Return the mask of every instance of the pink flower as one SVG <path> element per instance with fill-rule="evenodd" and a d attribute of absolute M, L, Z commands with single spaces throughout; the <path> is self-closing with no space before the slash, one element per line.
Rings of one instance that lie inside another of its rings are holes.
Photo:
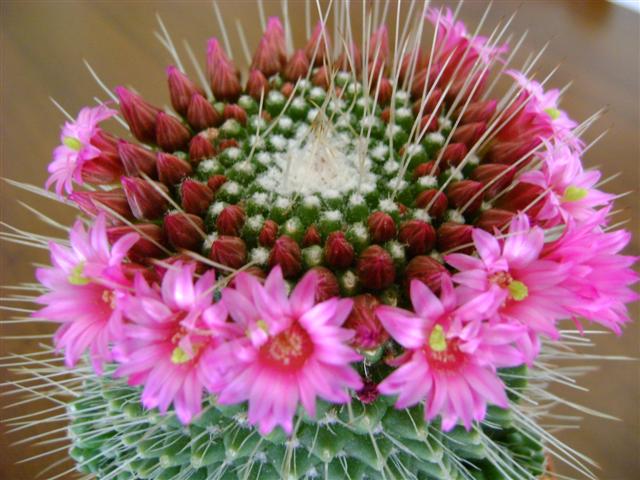
<path fill-rule="evenodd" d="M 601 176 L 601 172 L 597 170 L 584 171 L 579 155 L 567 146 L 560 143 L 548 146 L 546 151 L 539 156 L 543 159 L 542 169 L 529 171 L 520 176 L 520 181 L 537 185 L 547 191 L 544 205 L 536 216 L 536 220 L 544 222 L 545 227 L 550 227 L 567 222 L 571 217 L 578 222 L 583 222 L 593 217 L 596 208 L 606 205 L 612 201 L 614 196 L 596 189 L 596 185 Z"/>
<path fill-rule="evenodd" d="M 473 421 L 480 421 L 484 419 L 488 402 L 507 409 L 508 403 L 504 385 L 496 373 L 497 368 L 515 366 L 523 363 L 523 356 L 512 344 L 524 333 L 524 329 L 516 325 L 483 322 L 492 306 L 492 294 L 482 294 L 464 304 L 459 303 L 450 278 L 443 275 L 442 280 L 441 299 L 437 298 L 428 287 L 418 280 L 411 281 L 410 294 L 415 313 L 389 306 L 381 306 L 376 311 L 381 321 L 391 336 L 408 351 L 401 357 L 404 363 L 378 386 L 378 390 L 384 395 L 398 395 L 396 408 L 406 408 L 425 400 L 425 417 L 428 422 L 440 414 L 444 431 L 450 430 L 461 420 L 466 429 L 470 429 Z"/>
<path fill-rule="evenodd" d="M 204 388 L 211 390 L 218 388 L 219 376 L 208 358 L 213 349 L 222 343 L 223 338 L 240 334 L 233 325 L 226 323 L 227 311 L 221 303 L 213 303 L 215 276 L 213 270 L 209 271 L 194 282 L 195 264 L 176 262 L 165 273 L 161 286 L 147 284 L 142 275 L 136 276 L 133 294 L 128 294 L 123 301 L 125 317 L 130 321 L 124 327 L 122 340 L 119 345 L 117 361 L 121 364 L 116 371 L 116 376 L 127 377 L 130 385 L 144 385 L 141 401 L 146 408 L 157 408 L 165 414 L 172 402 L 180 422 L 187 424 L 200 413 Z"/>
<path fill-rule="evenodd" d="M 474 229 L 472 238 L 480 258 L 463 254 L 452 254 L 445 257 L 446 262 L 460 271 L 453 276 L 453 281 L 460 285 L 459 291 L 463 299 L 468 299 L 485 292 L 492 292 L 494 296 L 495 315 L 499 321 L 527 325 L 531 335 L 527 338 L 522 337 L 520 345 L 530 363 L 537 354 L 538 343 L 536 334 L 545 334 L 552 337 L 558 336 L 555 324 L 558 319 L 568 317 L 567 311 L 562 305 L 567 293 L 563 283 L 567 276 L 567 267 L 553 261 L 540 259 L 540 253 L 544 244 L 544 231 L 538 227 L 530 228 L 528 216 L 519 213 L 512 221 L 509 232 L 502 243 L 496 237 L 480 229 Z"/>
<path fill-rule="evenodd" d="M 293 427 L 292 421 L 299 401 L 311 416 L 315 416 L 316 395 L 334 403 L 348 403 L 351 397 L 347 389 L 361 389 L 362 383 L 359 376 L 348 364 L 361 359 L 347 344 L 353 336 L 352 331 L 341 328 L 352 308 L 352 300 L 335 298 L 316 304 L 315 300 L 318 278 L 314 272 L 305 275 L 288 298 L 281 269 L 278 265 L 271 272 L 262 286 L 254 276 L 242 273 L 235 278 L 236 290 L 224 289 L 222 298 L 234 321 L 247 335 L 232 348 L 224 350 L 217 357 L 217 364 L 227 362 L 235 372 L 234 378 L 220 393 L 218 400 L 221 404 L 234 404 L 249 400 L 248 420 L 252 424 L 258 424 L 261 434 L 269 434 L 278 424 L 290 435 Z M 230 358 L 228 351 L 234 353 Z"/>
<path fill-rule="evenodd" d="M 62 324 L 54 338 L 56 347 L 64 351 L 67 365 L 72 368 L 84 352 L 88 350 L 95 370 L 102 374 L 102 363 L 112 360 L 109 344 L 121 334 L 122 325 L 121 296 L 130 284 L 122 271 L 122 262 L 128 251 L 140 237 L 134 233 L 124 235 L 110 247 L 107 239 L 105 214 L 98 214 L 93 226 L 86 232 L 80 219 L 75 223 L 70 233 L 71 248 L 50 242 L 52 268 L 39 268 L 36 272 L 37 279 L 51 291 L 39 297 L 37 302 L 46 306 L 33 314 L 38 317 L 46 318 Z"/>
<path fill-rule="evenodd" d="M 82 109 L 74 122 L 66 122 L 62 130 L 60 137 L 62 144 L 55 148 L 53 154 L 53 160 L 48 167 L 50 175 L 46 183 L 46 189 L 55 183 L 56 193 L 61 197 L 63 188 L 69 195 L 73 190 L 73 181 L 82 185 L 82 167 L 85 162 L 100 156 L 102 150 L 91 144 L 92 137 L 100 131 L 99 123 L 117 114 L 117 112 L 103 105 L 95 107 L 86 107 Z"/>
<path fill-rule="evenodd" d="M 555 139 L 564 142 L 579 151 L 583 148 L 583 142 L 574 134 L 573 130 L 578 124 L 568 116 L 566 112 L 559 109 L 560 90 L 556 89 L 545 91 L 540 83 L 528 78 L 521 72 L 509 69 L 506 73 L 516 80 L 522 91 L 519 98 L 511 108 L 520 110 L 516 115 L 502 131 L 500 136 L 504 136 L 520 127 L 520 132 L 532 135 L 537 131 L 538 135 L 543 138 L 549 138 L 553 135 Z M 524 108 L 520 106 L 525 102 Z"/>
<path fill-rule="evenodd" d="M 594 214 L 590 220 L 580 224 L 573 221 L 569 222 L 563 235 L 557 240 L 547 245 L 543 251 L 542 258 L 566 264 L 569 268 L 568 276 L 562 285 L 571 293 L 561 299 L 563 306 L 573 315 L 601 324 L 620 335 L 622 325 L 630 321 L 627 308 L 625 304 L 637 300 L 640 296 L 629 288 L 638 281 L 638 275 L 632 268 L 638 257 L 619 255 L 629 242 L 631 237 L 629 232 L 622 230 L 606 233 L 602 228 L 610 211 L 610 206 Z"/>

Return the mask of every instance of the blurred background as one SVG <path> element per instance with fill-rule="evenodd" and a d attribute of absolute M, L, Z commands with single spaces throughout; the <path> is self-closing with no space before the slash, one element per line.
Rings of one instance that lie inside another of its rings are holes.
<path fill-rule="evenodd" d="M 58 142 L 59 127 L 65 119 L 48 98 L 53 97 L 74 116 L 83 105 L 92 104 L 94 96 L 106 98 L 82 63 L 85 58 L 110 88 L 122 83 L 134 87 L 155 105 L 168 104 L 164 71 L 171 58 L 152 34 L 159 28 L 154 14 L 159 13 L 182 52 L 182 39 L 188 40 L 203 65 L 207 37 L 221 34 L 210 1 L 112 1 L 0 0 L 0 105 L 1 111 L 0 176 L 43 186 L 52 149 Z M 623 172 L 607 184 L 609 192 L 632 192 L 618 201 L 619 219 L 629 220 L 627 227 L 636 234 L 628 253 L 640 255 L 639 215 L 640 205 L 638 197 L 640 154 L 640 14 L 619 4 L 638 7 L 638 2 L 543 0 L 523 2 L 495 0 L 486 20 L 485 33 L 517 11 L 510 30 L 517 37 L 526 30 L 530 31 L 513 65 L 521 65 L 527 55 L 550 43 L 536 70 L 540 79 L 560 65 L 550 84 L 560 88 L 573 82 L 565 94 L 561 106 L 580 122 L 602 107 L 607 112 L 586 137 L 589 141 L 607 129 L 609 133 L 586 153 L 586 164 L 600 168 L 606 177 Z M 622 419 L 618 422 L 585 416 L 580 430 L 559 431 L 560 439 L 599 462 L 598 478 L 606 480 L 631 480 L 640 478 L 640 365 L 638 361 L 601 362 L 601 368 L 580 381 L 591 392 L 587 393 L 558 388 L 554 393 Z M 72 222 L 73 211 L 0 182 L 0 220 L 12 226 L 42 234 L 55 234 L 17 202 L 22 200 L 66 225 Z M 27 446 L 9 446 L 18 436 L 4 435 L 6 427 L 0 427 L 0 480 L 32 480 L 53 461 L 64 459 L 65 452 L 24 464 L 14 463 L 34 453 Z M 0 244 L 0 286 L 33 280 L 33 263 L 48 263 L 48 252 L 6 243 Z M 241 18 L 251 48 L 256 45 L 261 34 L 255 1 L 218 1 L 237 58 L 242 57 L 234 19 Z M 51 330 L 45 325 L 16 326 L 2 325 L 0 355 L 34 351 Z M 639 357 L 640 343 L 637 304 L 631 313 L 636 322 L 628 326 L 624 336 L 600 335 L 597 339 L 597 354 Z M 485 1 L 469 0 L 462 7 L 460 15 L 473 31 L 488 6 Z M 298 0 L 289 1 L 295 43 L 301 44 L 304 34 L 304 4 Z M 0 412 L 2 418 L 29 413 L 35 405 L 27 404 Z M 265 0 L 267 13 L 279 14 L 280 2 Z M 2 396 L 0 402 L 4 406 L 17 401 L 14 396 Z M 31 339 L 12 339 L 19 334 L 32 335 Z M 7 381 L 7 371 L 1 370 L 0 381 Z M 575 476 L 558 465 L 561 472 Z"/>

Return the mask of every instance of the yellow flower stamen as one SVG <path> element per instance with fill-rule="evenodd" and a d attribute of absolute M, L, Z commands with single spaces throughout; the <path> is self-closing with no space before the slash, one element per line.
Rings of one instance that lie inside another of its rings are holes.
<path fill-rule="evenodd" d="M 78 151 L 82 148 L 82 144 L 81 141 L 76 138 L 72 137 L 64 137 L 63 140 L 63 144 L 68 147 L 74 150 Z"/>
<path fill-rule="evenodd" d="M 182 364 L 189 362 L 192 358 L 192 356 L 188 354 L 185 350 L 178 346 L 173 351 L 171 357 L 171 362 L 177 365 Z"/>
<path fill-rule="evenodd" d="M 431 332 L 429 339 L 429 346 L 432 351 L 439 352 L 444 352 L 447 348 L 447 343 L 445 333 L 443 327 L 440 325 L 436 325 Z"/>
<path fill-rule="evenodd" d="M 585 198 L 588 194 L 588 190 L 584 188 L 574 186 L 570 186 L 566 188 L 566 189 L 562 198 L 563 201 L 568 202 L 572 202 L 579 201 Z"/>
<path fill-rule="evenodd" d="M 516 301 L 521 301 L 528 297 L 528 288 L 522 281 L 514 280 L 509 283 L 508 289 L 512 299 Z"/>
<path fill-rule="evenodd" d="M 70 273 L 67 278 L 70 284 L 78 286 L 86 285 L 90 283 L 90 279 L 84 276 L 84 262 L 81 262 L 75 266 Z"/>
<path fill-rule="evenodd" d="M 551 118 L 553 120 L 555 120 L 559 118 L 561 113 L 559 109 L 553 108 L 548 108 L 544 110 Z"/>

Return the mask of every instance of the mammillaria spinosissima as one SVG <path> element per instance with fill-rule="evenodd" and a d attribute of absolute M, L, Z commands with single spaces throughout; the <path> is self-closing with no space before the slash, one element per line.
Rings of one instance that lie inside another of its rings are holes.
<path fill-rule="evenodd" d="M 71 453 L 79 471 L 106 480 L 333 478 L 374 479 L 536 479 L 548 474 L 547 456 L 555 456 L 589 477 L 588 462 L 537 425 L 536 390 L 548 380 L 554 345 L 564 341 L 560 322 L 589 320 L 618 333 L 629 320 L 625 304 L 635 300 L 633 259 L 620 253 L 630 239 L 627 232 L 606 227 L 614 196 L 598 190 L 599 172 L 582 167 L 584 127 L 559 108 L 559 93 L 530 78 L 531 64 L 522 71 L 505 68 L 509 50 L 500 27 L 488 38 L 470 33 L 450 10 L 413 6 L 415 17 L 394 40 L 385 26 L 371 27 L 364 43 L 329 35 L 325 11 L 302 49 L 294 50 L 287 39 L 291 26 L 269 17 L 248 72 L 242 76 L 217 38 L 207 42 L 206 84 L 199 85 L 176 65 L 166 68 L 172 110 L 156 108 L 129 88 L 115 87 L 114 104 L 86 108 L 64 126 L 48 172 L 58 198 L 75 203 L 89 221 L 87 229 L 80 220 L 71 228 L 69 246 L 50 242 L 52 267 L 37 269 L 37 277 L 47 291 L 34 300 L 44 306 L 33 315 L 61 323 L 53 342 L 82 381 L 81 392 L 68 406 Z M 124 120 L 133 138 L 117 139 L 101 128 L 114 115 Z M 493 75 L 509 79 L 514 86 L 502 97 L 494 97 Z M 422 30 L 433 29 L 432 44 L 420 45 Z M 334 7 L 348 20 L 348 2 Z"/>

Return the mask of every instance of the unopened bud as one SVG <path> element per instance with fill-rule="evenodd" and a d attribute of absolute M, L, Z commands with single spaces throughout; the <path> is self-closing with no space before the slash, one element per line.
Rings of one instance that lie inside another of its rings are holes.
<path fill-rule="evenodd" d="M 409 256 L 423 255 L 430 252 L 435 244 L 436 236 L 436 232 L 432 225 L 422 220 L 410 220 L 402 224 L 399 231 L 398 241 L 406 245 L 406 250 Z"/>
<path fill-rule="evenodd" d="M 362 252 L 358 260 L 357 267 L 357 272 L 359 280 L 364 287 L 374 290 L 382 290 L 390 286 L 395 281 L 395 267 L 391 255 L 384 249 L 377 245 L 371 245 Z"/>
<path fill-rule="evenodd" d="M 208 140 L 203 134 L 198 134 L 191 139 L 189 147 L 189 158 L 192 164 L 196 164 L 200 161 L 204 159 L 211 158 L 215 156 L 215 149 L 210 140 Z"/>
<path fill-rule="evenodd" d="M 232 119 L 236 120 L 242 125 L 246 125 L 247 121 L 247 116 L 246 112 L 243 108 L 236 104 L 226 104 L 224 108 L 223 116 L 225 120 Z"/>
<path fill-rule="evenodd" d="M 226 101 L 236 101 L 242 91 L 238 73 L 233 64 L 227 57 L 216 38 L 211 38 L 208 43 L 207 56 L 207 68 L 211 89 L 216 99 Z"/>
<path fill-rule="evenodd" d="M 354 249 L 353 247 L 346 238 L 343 232 L 332 232 L 328 237 L 324 247 L 325 259 L 330 266 L 341 269 L 346 268 L 351 265 L 354 259 Z"/>
<path fill-rule="evenodd" d="M 511 223 L 512 218 L 515 216 L 515 213 L 510 211 L 499 209 L 490 209 L 483 212 L 475 223 L 475 226 L 493 234 L 496 229 L 501 230 Z"/>
<path fill-rule="evenodd" d="M 245 242 L 241 238 L 234 236 L 230 236 L 222 235 L 213 242 L 210 253 L 210 259 L 215 262 L 233 269 L 238 269 L 246 263 L 247 259 L 247 251 Z"/>
<path fill-rule="evenodd" d="M 313 245 L 320 245 L 322 241 L 320 233 L 315 225 L 311 225 L 306 231 L 304 236 L 302 242 L 303 247 L 307 247 Z"/>
<path fill-rule="evenodd" d="M 121 111 L 125 120 L 129 126 L 132 134 L 139 140 L 146 143 L 155 143 L 156 139 L 156 122 L 158 114 L 161 112 L 159 108 L 153 106 L 145 101 L 138 95 L 123 87 L 115 87 L 115 92 L 118 97 Z"/>
<path fill-rule="evenodd" d="M 463 160 L 467 156 L 468 150 L 464 143 L 451 143 L 438 153 L 442 156 L 441 160 L 444 166 L 451 167 L 457 167 Z"/>
<path fill-rule="evenodd" d="M 139 219 L 155 219 L 160 218 L 167 208 L 168 204 L 168 190 L 166 186 L 157 182 L 150 182 L 141 178 L 129 177 L 121 177 L 122 185 L 129 205 L 134 216 Z"/>
<path fill-rule="evenodd" d="M 427 213 L 434 218 L 441 218 L 447 209 L 448 205 L 448 200 L 445 194 L 437 189 L 429 189 L 421 192 L 416 199 L 416 205 L 420 208 L 428 208 Z"/>
<path fill-rule="evenodd" d="M 276 265 L 280 265 L 284 278 L 289 278 L 296 277 L 300 272 L 302 268 L 302 256 L 300 248 L 296 242 L 285 234 L 277 239 L 269 255 L 269 264 L 270 268 L 274 268 Z"/>
<path fill-rule="evenodd" d="M 440 226 L 437 232 L 437 245 L 440 252 L 445 253 L 454 250 L 458 253 L 471 253 L 473 250 L 473 242 L 472 237 L 473 227 L 469 225 L 461 224 L 450 222 L 446 222 Z"/>
<path fill-rule="evenodd" d="M 166 71 L 168 79 L 168 86 L 172 105 L 176 112 L 185 117 L 192 97 L 195 94 L 202 94 L 202 90 L 182 72 L 174 66 L 169 66 Z"/>
<path fill-rule="evenodd" d="M 122 189 L 114 189 L 109 191 L 78 191 L 71 194 L 68 198 L 75 202 L 82 211 L 91 216 L 95 216 L 102 212 L 112 224 L 116 224 L 123 223 L 124 220 L 131 220 L 134 218 L 126 197 Z"/>
<path fill-rule="evenodd" d="M 258 102 L 263 95 L 265 99 L 269 89 L 268 80 L 263 73 L 259 70 L 254 69 L 250 71 L 246 86 L 246 90 L 247 94 L 254 98 Z"/>
<path fill-rule="evenodd" d="M 164 251 L 162 247 L 166 241 L 161 227 L 152 223 L 139 223 L 141 224 L 112 227 L 107 229 L 107 238 L 111 244 L 115 243 L 118 239 L 130 233 L 135 233 L 139 235 L 139 240 L 129 249 L 128 256 L 133 260 L 145 264 L 149 263 L 151 259 L 160 257 L 164 255 Z"/>
<path fill-rule="evenodd" d="M 203 215 L 213 201 L 214 194 L 207 185 L 192 179 L 188 178 L 183 181 L 180 187 L 181 201 L 181 205 L 184 211 L 191 214 L 198 215 Z"/>
<path fill-rule="evenodd" d="M 157 153 L 157 161 L 156 165 L 159 181 L 168 186 L 178 184 L 183 178 L 189 175 L 192 171 L 191 165 L 186 161 L 174 155 L 162 152 Z"/>
<path fill-rule="evenodd" d="M 503 164 L 498 164 L 486 163 L 476 167 L 471 174 L 472 179 L 482 183 L 485 187 L 484 197 L 488 199 L 492 198 L 505 189 L 512 183 L 516 170 L 509 165 Z"/>
<path fill-rule="evenodd" d="M 272 247 L 275 243 L 277 237 L 278 229 L 278 225 L 275 221 L 268 219 L 264 223 L 258 237 L 258 242 L 261 246 L 266 247 Z"/>
<path fill-rule="evenodd" d="M 462 213 L 472 215 L 480 209 L 483 199 L 483 184 L 473 180 L 462 180 L 451 183 L 447 189 L 447 195 L 450 208 L 458 209 Z"/>
<path fill-rule="evenodd" d="M 162 149 L 168 152 L 172 152 L 187 149 L 191 135 L 186 127 L 176 118 L 161 111 L 157 116 L 156 135 L 156 142 Z"/>
<path fill-rule="evenodd" d="M 195 93 L 191 98 L 189 102 L 186 117 L 189 124 L 197 131 L 204 130 L 211 127 L 215 127 L 221 125 L 223 118 L 205 97 L 197 93 Z"/>
<path fill-rule="evenodd" d="M 203 240 L 204 222 L 199 216 L 186 213 L 179 212 L 169 214 L 164 217 L 163 225 L 165 233 L 171 245 L 176 249 L 184 249 L 197 251 Z"/>
<path fill-rule="evenodd" d="M 318 281 L 316 289 L 315 301 L 318 303 L 340 295 L 340 288 L 336 276 L 328 269 L 324 267 L 318 266 L 310 269 L 309 271 L 316 274 Z"/>
<path fill-rule="evenodd" d="M 470 149 L 477 143 L 486 131 L 487 124 L 484 122 L 475 122 L 460 126 L 456 129 L 452 137 L 452 142 L 459 143 L 463 143 Z"/>
<path fill-rule="evenodd" d="M 380 305 L 380 301 L 374 296 L 370 294 L 364 294 L 353 297 L 354 301 L 352 311 L 343 326 L 356 332 L 351 342 L 356 348 L 370 350 L 377 348 L 389 339 L 389 335 L 382 325 L 375 312 L 376 308 Z"/>
<path fill-rule="evenodd" d="M 368 219 L 368 227 L 372 243 L 384 243 L 394 238 L 396 234 L 396 227 L 395 222 L 391 216 L 384 212 L 378 211 L 371 214 Z"/>
<path fill-rule="evenodd" d="M 245 221 L 245 213 L 242 207 L 238 205 L 229 205 L 220 212 L 216 221 L 216 229 L 219 234 L 235 236 L 239 235 Z"/>
<path fill-rule="evenodd" d="M 496 110 L 497 104 L 497 100 L 488 100 L 484 101 L 480 101 L 469 104 L 462 114 L 461 123 L 466 124 L 480 122 L 488 122 L 494 114 Z"/>
<path fill-rule="evenodd" d="M 128 176 L 147 176 L 151 178 L 156 178 L 157 171 L 156 166 L 156 157 L 153 152 L 139 145 L 122 140 L 118 140 L 118 152 L 124 166 L 125 171 Z"/>
<path fill-rule="evenodd" d="M 408 291 L 412 280 L 418 280 L 422 282 L 436 294 L 439 294 L 441 287 L 441 281 L 442 275 L 449 275 L 447 269 L 439 262 L 428 256 L 421 255 L 413 258 L 408 264 L 405 271 L 405 287 Z"/>

